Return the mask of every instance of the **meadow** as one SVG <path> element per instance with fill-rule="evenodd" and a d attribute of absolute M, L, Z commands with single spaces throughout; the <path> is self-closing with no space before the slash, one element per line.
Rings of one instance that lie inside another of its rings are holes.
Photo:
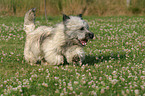
<path fill-rule="evenodd" d="M 40 96 L 61 96 L 65 95 L 70 96 L 92 96 L 90 95 L 99 96 L 127 96 L 131 95 L 140 96 L 145 96 L 145 34 L 145 17 L 141 16 L 131 17 L 126 16 L 120 17 L 105 17 L 87 16 L 83 18 L 88 22 L 90 26 L 90 30 L 95 33 L 95 37 L 92 41 L 91 39 L 84 48 L 86 54 L 86 58 L 82 65 L 78 65 L 68 64 L 56 66 L 36 65 L 31 65 L 25 62 L 23 54 L 24 46 L 26 35 L 23 29 L 23 17 L 0 17 L 0 79 L 0 96 Z M 45 25 L 51 26 L 61 21 L 61 17 L 50 17 L 49 15 L 47 24 L 44 17 L 36 17 L 36 26 Z"/>

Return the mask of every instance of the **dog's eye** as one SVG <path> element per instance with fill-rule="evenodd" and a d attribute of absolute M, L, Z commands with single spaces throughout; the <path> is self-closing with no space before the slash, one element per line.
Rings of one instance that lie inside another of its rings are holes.
<path fill-rule="evenodd" d="M 84 30 L 84 27 L 83 27 L 81 28 L 80 29 L 80 30 Z"/>

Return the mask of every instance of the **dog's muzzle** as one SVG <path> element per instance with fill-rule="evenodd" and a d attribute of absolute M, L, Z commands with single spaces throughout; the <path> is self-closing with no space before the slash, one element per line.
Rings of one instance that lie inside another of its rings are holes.
<path fill-rule="evenodd" d="M 85 38 L 80 40 L 79 40 L 82 46 L 85 46 L 87 44 L 88 40 L 89 39 L 93 39 L 94 35 L 94 33 L 90 32 L 86 34 L 85 33 Z"/>

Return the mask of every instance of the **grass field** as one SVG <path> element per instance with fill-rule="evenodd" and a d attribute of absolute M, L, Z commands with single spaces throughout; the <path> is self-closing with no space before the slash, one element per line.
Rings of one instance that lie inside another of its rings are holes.
<path fill-rule="evenodd" d="M 134 95 L 136 96 L 141 95 L 145 95 L 145 33 L 145 17 L 91 17 L 85 17 L 85 20 L 87 20 L 90 26 L 90 30 L 95 33 L 95 37 L 93 40 L 89 41 L 87 45 L 84 49 L 86 53 L 86 58 L 82 66 L 70 64 L 63 65 L 57 66 L 44 66 L 40 65 L 36 66 L 32 66 L 26 63 L 24 59 L 23 54 L 26 33 L 23 30 L 23 17 L 0 17 L 0 79 L 0 95 L 3 96 L 7 95 L 10 96 L 46 96 L 61 96 L 65 95 L 70 96 L 87 96 L 91 95 L 104 96 L 116 96 Z M 48 17 L 49 24 L 46 23 L 43 17 L 36 17 L 36 25 L 48 25 L 48 26 L 53 25 L 61 21 L 61 17 Z"/>

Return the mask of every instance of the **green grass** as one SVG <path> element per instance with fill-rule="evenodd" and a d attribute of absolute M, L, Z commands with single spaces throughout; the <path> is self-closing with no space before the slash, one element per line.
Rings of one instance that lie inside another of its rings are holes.
<path fill-rule="evenodd" d="M 86 58 L 82 66 L 69 64 L 70 65 L 50 66 L 44 66 L 40 65 L 36 66 L 31 66 L 25 62 L 23 54 L 26 33 L 23 30 L 23 18 L 19 17 L 0 17 L 0 79 L 0 96 L 6 95 L 10 96 L 14 95 L 17 96 L 22 95 L 26 96 L 35 95 L 39 96 L 40 95 L 46 96 L 51 95 L 51 96 L 68 95 L 80 95 L 85 96 L 92 95 L 107 96 L 114 95 L 112 96 L 120 95 L 118 96 L 131 95 L 145 95 L 145 41 L 145 17 L 93 17 L 86 17 L 83 19 L 87 20 L 90 26 L 90 30 L 95 33 L 95 38 L 87 43 L 87 45 L 84 49 L 86 53 Z M 55 24 L 61 21 L 61 17 L 48 17 L 48 25 L 43 17 L 36 17 L 36 25 L 46 25 L 50 26 Z"/>

